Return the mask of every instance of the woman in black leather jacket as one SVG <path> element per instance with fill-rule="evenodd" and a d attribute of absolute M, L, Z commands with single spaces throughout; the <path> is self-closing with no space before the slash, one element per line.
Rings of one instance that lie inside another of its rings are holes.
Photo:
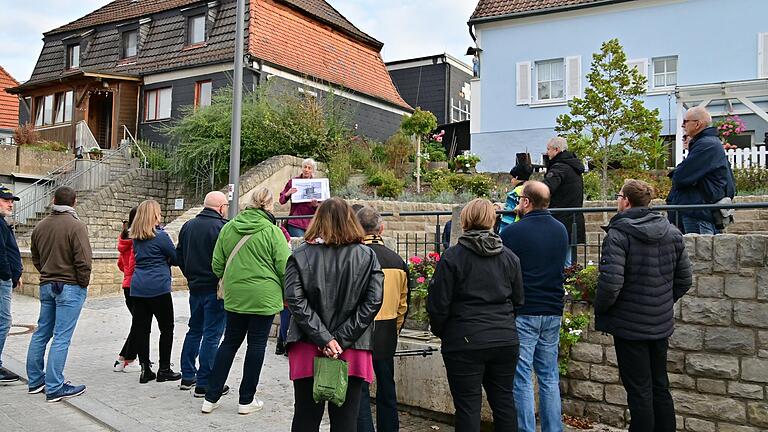
<path fill-rule="evenodd" d="M 455 408 L 455 429 L 464 432 L 479 432 L 482 391 L 484 386 L 493 414 L 494 430 L 498 432 L 517 431 L 516 413 L 513 394 L 513 386 L 519 349 L 514 310 L 523 303 L 523 287 L 519 259 L 512 251 L 502 245 L 501 238 L 491 230 L 497 217 L 491 201 L 479 198 L 468 203 L 461 213 L 461 224 L 464 232 L 456 245 L 451 247 L 442 255 L 428 289 L 427 306 L 432 332 L 440 338 L 443 358 Z"/>
<path fill-rule="evenodd" d="M 290 377 L 294 383 L 295 409 L 292 426 L 294 432 L 318 431 L 325 409 L 325 403 L 315 403 L 313 399 L 313 365 L 314 357 L 323 355 L 348 361 L 349 379 L 345 403 L 340 407 L 329 404 L 331 431 L 352 431 L 356 429 L 362 381 L 371 382 L 373 377 L 372 353 L 372 323 L 381 306 L 383 291 L 383 273 L 373 250 L 363 244 L 364 232 L 350 206 L 343 199 L 331 198 L 321 205 L 304 237 L 307 242 L 296 248 L 288 261 L 285 274 L 285 297 L 292 316 L 287 337 Z"/>

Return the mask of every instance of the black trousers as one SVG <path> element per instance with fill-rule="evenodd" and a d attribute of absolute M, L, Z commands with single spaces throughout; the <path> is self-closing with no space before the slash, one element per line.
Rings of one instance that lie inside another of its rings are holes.
<path fill-rule="evenodd" d="M 648 341 L 635 341 L 614 337 L 614 342 L 620 376 L 627 394 L 627 401 L 631 415 L 630 432 L 674 432 L 676 428 L 674 405 L 670 392 L 666 366 L 668 345 L 668 339 Z"/>
<path fill-rule="evenodd" d="M 291 432 L 318 432 L 325 410 L 326 402 L 315 403 L 313 397 L 313 383 L 314 379 L 309 378 L 294 380 L 294 392 L 295 398 L 294 411 Z M 349 380 L 345 402 L 342 406 L 338 407 L 332 403 L 328 403 L 328 408 L 331 432 L 351 432 L 356 430 L 358 413 L 363 382 L 362 378 L 349 376 Z"/>
<path fill-rule="evenodd" d="M 141 297 L 133 297 L 133 321 L 129 337 L 135 349 L 142 364 L 150 362 L 150 348 L 149 350 L 152 316 L 156 319 L 160 330 L 159 349 L 159 369 L 170 369 L 170 360 L 173 342 L 174 320 L 173 304 L 171 294 L 167 293 L 159 296 L 149 298 Z"/>
<path fill-rule="evenodd" d="M 463 432 L 480 432 L 481 421 L 482 391 L 484 387 L 492 412 L 495 432 L 517 432 L 517 419 L 513 391 L 514 380 L 519 352 L 519 345 L 512 346 L 468 351 L 443 353 L 447 376 L 456 411 L 455 416 L 455 430 Z"/>
<path fill-rule="evenodd" d="M 131 344 L 130 330 L 128 336 L 127 336 L 123 346 L 119 354 L 119 356 L 123 358 L 128 361 L 132 361 L 136 359 L 137 355 L 135 347 Z M 133 299 L 130 295 L 130 288 L 123 288 L 125 299 L 126 305 L 133 318 Z"/>

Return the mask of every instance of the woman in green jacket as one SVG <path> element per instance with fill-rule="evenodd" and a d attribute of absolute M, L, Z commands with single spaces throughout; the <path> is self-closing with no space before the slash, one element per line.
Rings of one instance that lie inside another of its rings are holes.
<path fill-rule="evenodd" d="M 286 263 L 290 253 L 289 247 L 271 212 L 274 203 L 273 194 L 269 189 L 259 188 L 253 194 L 250 202 L 245 209 L 223 227 L 215 245 L 212 266 L 214 273 L 222 279 L 224 291 L 224 305 L 227 315 L 225 335 L 217 353 L 202 407 L 202 413 L 209 413 L 218 407 L 220 397 L 228 391 L 225 383 L 236 354 L 247 334 L 247 348 L 239 394 L 238 414 L 249 414 L 262 408 L 263 404 L 255 395 L 263 362 L 268 335 L 275 315 L 283 309 L 283 281 Z"/>

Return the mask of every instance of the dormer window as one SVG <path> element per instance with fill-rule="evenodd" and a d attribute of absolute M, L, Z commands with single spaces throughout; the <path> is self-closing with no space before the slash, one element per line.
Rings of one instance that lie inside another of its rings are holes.
<path fill-rule="evenodd" d="M 136 57 L 138 52 L 138 30 L 130 30 L 122 33 L 121 48 L 121 58 L 124 59 L 129 58 Z"/>
<path fill-rule="evenodd" d="M 205 14 L 200 14 L 198 15 L 194 15 L 187 18 L 187 45 L 198 45 L 204 43 L 206 40 L 206 19 Z"/>
<path fill-rule="evenodd" d="M 67 46 L 67 54 L 66 63 L 67 69 L 75 69 L 79 68 L 80 56 L 80 44 L 75 44 Z"/>

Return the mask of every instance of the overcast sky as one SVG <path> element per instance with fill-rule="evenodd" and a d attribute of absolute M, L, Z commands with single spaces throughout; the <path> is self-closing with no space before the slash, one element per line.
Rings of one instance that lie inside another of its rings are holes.
<path fill-rule="evenodd" d="M 383 54 L 384 60 L 388 61 L 447 52 L 467 63 L 471 60 L 463 54 L 472 43 L 466 23 L 477 2 L 472 0 L 327 0 L 360 29 L 384 43 Z M 0 64 L 19 82 L 29 78 L 42 46 L 42 33 L 72 21 L 106 4 L 110 0 L 0 0 L 0 50 Z"/>

